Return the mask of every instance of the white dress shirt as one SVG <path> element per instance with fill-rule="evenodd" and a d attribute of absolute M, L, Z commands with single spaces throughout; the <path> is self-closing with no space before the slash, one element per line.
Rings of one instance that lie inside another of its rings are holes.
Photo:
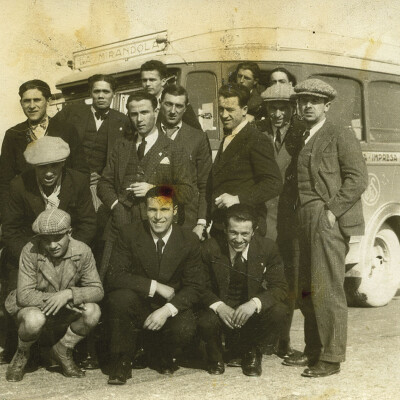
<path fill-rule="evenodd" d="M 224 138 L 223 147 L 222 151 L 224 152 L 225 150 L 238 133 L 244 128 L 249 121 L 246 119 L 243 120 L 243 121 L 232 130 L 232 133 Z"/>
<path fill-rule="evenodd" d="M 100 119 L 96 118 L 96 117 L 95 113 L 97 112 L 93 106 L 91 106 L 91 111 L 92 111 L 96 126 L 96 130 L 98 131 L 99 130 L 101 126 L 104 121 L 104 119 L 98 118 Z M 109 111 L 107 111 L 106 113 L 105 111 L 105 115 L 107 115 Z"/>
<path fill-rule="evenodd" d="M 305 140 L 305 144 L 309 143 L 308 142 L 316 132 L 320 129 L 321 129 L 324 124 L 326 120 L 326 118 L 325 118 L 311 128 L 310 130 L 309 128 L 310 133 L 309 137 Z"/>
<path fill-rule="evenodd" d="M 147 134 L 146 138 L 145 136 L 146 145 L 144 153 L 144 155 L 148 153 L 148 152 L 158 139 L 158 130 L 156 126 L 155 126 L 151 132 Z M 139 134 L 138 133 L 136 144 L 136 150 L 138 150 L 139 145 L 142 143 L 143 139 L 141 135 Z"/>

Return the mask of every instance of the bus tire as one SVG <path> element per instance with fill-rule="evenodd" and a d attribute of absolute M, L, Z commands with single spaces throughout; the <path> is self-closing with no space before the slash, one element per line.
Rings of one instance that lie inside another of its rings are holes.
<path fill-rule="evenodd" d="M 348 305 L 352 306 L 377 307 L 386 305 L 395 295 L 400 283 L 400 244 L 399 239 L 389 224 L 383 223 L 375 236 L 370 253 L 365 264 L 361 269 L 362 272 L 361 277 L 346 279 L 345 286 Z"/>

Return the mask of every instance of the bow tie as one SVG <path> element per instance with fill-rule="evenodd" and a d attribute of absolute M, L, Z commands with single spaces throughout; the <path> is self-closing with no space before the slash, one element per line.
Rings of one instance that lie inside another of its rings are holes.
<path fill-rule="evenodd" d="M 107 110 L 107 112 L 103 112 L 95 111 L 95 118 L 98 120 L 105 120 L 107 118 L 108 112 Z"/>

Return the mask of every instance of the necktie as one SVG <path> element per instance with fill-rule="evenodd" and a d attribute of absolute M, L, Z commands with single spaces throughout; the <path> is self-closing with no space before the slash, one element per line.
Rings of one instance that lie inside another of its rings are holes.
<path fill-rule="evenodd" d="M 158 265 L 160 266 L 162 255 L 162 250 L 165 244 L 163 240 L 159 238 L 156 245 L 157 249 Z"/>
<path fill-rule="evenodd" d="M 282 140 L 280 129 L 278 128 L 276 132 L 275 143 L 275 147 L 278 152 L 279 152 L 280 148 L 281 148 Z"/>
<path fill-rule="evenodd" d="M 102 120 L 102 122 L 105 118 L 106 120 L 107 115 L 107 114 L 108 113 L 104 112 L 95 111 L 95 118 L 98 120 Z"/>
<path fill-rule="evenodd" d="M 305 145 L 305 142 L 310 135 L 310 130 L 305 130 L 302 136 L 302 149 Z"/>
<path fill-rule="evenodd" d="M 235 256 L 233 267 L 236 272 L 238 272 L 243 270 L 242 266 L 243 266 L 242 252 L 237 252 Z"/>
<path fill-rule="evenodd" d="M 137 150 L 137 154 L 140 162 L 143 158 L 145 153 L 146 142 L 145 138 L 142 138 L 142 142 L 139 145 Z"/>

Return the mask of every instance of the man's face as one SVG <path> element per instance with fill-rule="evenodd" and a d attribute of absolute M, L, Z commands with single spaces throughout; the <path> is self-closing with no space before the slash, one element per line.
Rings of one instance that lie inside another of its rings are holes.
<path fill-rule="evenodd" d="M 20 102 L 24 113 L 28 119 L 32 123 L 39 123 L 43 118 L 46 114 L 49 100 L 45 98 L 40 90 L 36 89 L 30 89 L 25 91 L 22 96 Z"/>
<path fill-rule="evenodd" d="M 166 82 L 166 79 L 161 77 L 158 71 L 156 70 L 152 70 L 154 71 L 142 71 L 141 74 L 141 78 L 142 86 L 145 91 L 158 97 L 162 91 L 164 86 Z"/>
<path fill-rule="evenodd" d="M 93 100 L 93 107 L 97 110 L 106 110 L 110 107 L 114 94 L 110 84 L 104 81 L 96 81 L 93 85 L 91 92 L 91 96 Z"/>
<path fill-rule="evenodd" d="M 174 215 L 178 212 L 176 206 L 174 207 L 172 199 L 167 197 L 159 196 L 161 197 L 147 198 L 147 215 L 150 225 L 150 227 L 154 234 L 161 237 L 166 233 L 172 224 Z"/>
<path fill-rule="evenodd" d="M 142 137 L 146 137 L 153 129 L 155 125 L 156 119 L 156 114 L 152 104 L 150 100 L 143 99 L 139 101 L 132 100 L 128 105 L 128 115 L 135 129 Z"/>
<path fill-rule="evenodd" d="M 61 234 L 43 235 L 40 238 L 41 242 L 46 252 L 53 258 L 59 258 L 65 255 L 66 251 L 67 251 L 70 240 L 70 232 Z"/>
<path fill-rule="evenodd" d="M 186 109 L 186 99 L 185 95 L 175 96 L 171 94 L 166 94 L 161 104 L 161 110 L 162 122 L 166 125 L 170 127 L 176 126 L 177 124 L 181 122 L 184 113 Z"/>
<path fill-rule="evenodd" d="M 252 221 L 243 221 L 230 218 L 226 227 L 225 232 L 228 242 L 233 249 L 237 252 L 243 251 L 250 242 L 254 234 L 253 225 Z"/>
<path fill-rule="evenodd" d="M 64 162 L 58 162 L 60 163 L 55 163 L 35 166 L 35 170 L 36 174 L 38 180 L 41 185 L 47 187 L 51 187 L 55 185 L 58 179 L 61 175 L 64 164 Z"/>
<path fill-rule="evenodd" d="M 275 71 L 277 72 L 272 73 L 270 79 L 270 84 L 271 86 L 278 83 L 283 84 L 288 84 L 292 85 L 291 81 L 290 83 L 288 77 L 285 72 L 279 71 Z"/>
<path fill-rule="evenodd" d="M 246 118 L 247 110 L 247 106 L 241 107 L 239 104 L 239 97 L 230 97 L 226 98 L 220 95 L 218 102 L 218 109 L 219 115 L 225 129 L 234 129 Z"/>
<path fill-rule="evenodd" d="M 247 69 L 239 69 L 237 73 L 236 82 L 236 83 L 241 84 L 247 87 L 250 91 L 255 87 L 258 82 L 254 77 L 253 73 L 251 70 Z"/>
<path fill-rule="evenodd" d="M 281 128 L 290 122 L 293 113 L 293 109 L 289 101 L 271 101 L 267 103 L 267 113 L 270 118 L 272 125 L 278 128 Z"/>
<path fill-rule="evenodd" d="M 305 96 L 300 96 L 298 101 L 301 115 L 308 126 L 313 126 L 315 125 L 325 118 L 325 114 L 329 109 L 331 103 L 329 102 L 325 103 L 324 99 L 320 97 L 309 95 L 303 95 Z"/>

